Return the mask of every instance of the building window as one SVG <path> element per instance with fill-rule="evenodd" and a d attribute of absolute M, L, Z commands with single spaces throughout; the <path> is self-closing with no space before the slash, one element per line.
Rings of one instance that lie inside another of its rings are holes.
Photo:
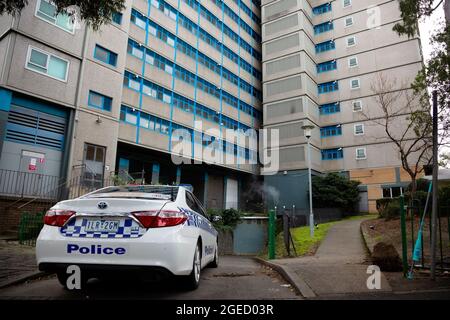
<path fill-rule="evenodd" d="M 337 81 L 333 81 L 331 82 L 323 83 L 318 85 L 318 90 L 319 94 L 327 93 L 339 90 L 339 86 Z"/>
<path fill-rule="evenodd" d="M 340 112 L 340 104 L 339 102 L 335 102 L 335 103 L 326 104 L 322 105 L 319 107 L 320 113 L 322 115 L 331 114 Z"/>
<path fill-rule="evenodd" d="M 347 17 L 345 20 L 345 27 L 349 27 L 353 25 L 354 21 L 353 22 L 353 17 Z"/>
<path fill-rule="evenodd" d="M 351 47 L 356 45 L 356 37 L 354 36 L 350 36 L 352 37 L 349 37 L 346 39 L 347 43 L 347 47 Z"/>
<path fill-rule="evenodd" d="M 354 127 L 354 134 L 357 135 L 363 135 L 364 133 L 364 125 L 362 124 L 355 124 Z"/>
<path fill-rule="evenodd" d="M 357 148 L 356 151 L 356 160 L 363 160 L 367 159 L 366 148 Z"/>
<path fill-rule="evenodd" d="M 330 149 L 322 150 L 321 155 L 322 153 L 322 160 L 334 160 L 341 159 L 344 157 L 343 154 L 343 149 L 341 148 L 338 148 L 334 149 Z"/>
<path fill-rule="evenodd" d="M 352 106 L 353 112 L 361 112 L 362 110 L 362 102 L 358 100 L 359 101 L 354 101 L 352 102 Z"/>
<path fill-rule="evenodd" d="M 325 14 L 323 13 L 330 12 L 332 10 L 332 6 L 331 3 L 326 3 L 324 4 L 323 4 L 313 8 L 313 13 L 316 15 Z"/>
<path fill-rule="evenodd" d="M 26 68 L 33 71 L 43 74 L 58 80 L 66 82 L 68 73 L 69 62 L 54 55 L 39 49 L 29 46 L 28 50 Z"/>
<path fill-rule="evenodd" d="M 316 34 L 320 34 L 328 31 L 333 30 L 334 26 L 332 21 L 330 21 L 328 22 L 322 23 L 318 25 L 314 26 L 314 33 Z"/>
<path fill-rule="evenodd" d="M 350 82 L 350 88 L 353 90 L 359 89 L 360 87 L 360 80 L 358 79 L 351 79 Z"/>
<path fill-rule="evenodd" d="M 351 6 L 352 3 L 351 0 L 343 0 L 343 7 L 345 8 Z"/>
<path fill-rule="evenodd" d="M 342 135 L 342 129 L 341 125 L 334 125 L 336 126 L 331 126 L 323 127 L 320 129 L 321 133 L 321 137 L 324 138 L 334 136 Z"/>
<path fill-rule="evenodd" d="M 317 65 L 317 73 L 320 73 L 330 71 L 337 69 L 337 64 L 336 60 L 331 61 L 326 62 L 318 64 Z"/>
<path fill-rule="evenodd" d="M 121 25 L 122 23 L 122 17 L 123 17 L 122 13 L 118 12 L 114 12 L 112 15 L 112 22 L 118 25 Z"/>
<path fill-rule="evenodd" d="M 383 198 L 395 198 L 400 196 L 403 195 L 404 191 L 403 187 L 384 187 L 383 190 Z"/>
<path fill-rule="evenodd" d="M 56 14 L 56 6 L 47 0 L 38 0 L 35 15 L 39 18 L 60 28 L 70 33 L 74 33 L 74 25 L 70 16 L 66 14 Z"/>
<path fill-rule="evenodd" d="M 116 66 L 117 62 L 117 54 L 101 46 L 97 45 L 96 46 L 94 52 L 94 58 L 110 65 L 115 66 Z"/>
<path fill-rule="evenodd" d="M 335 42 L 331 40 L 329 41 L 328 41 L 321 43 L 315 45 L 315 49 L 316 53 L 319 53 L 335 49 Z"/>
<path fill-rule="evenodd" d="M 92 107 L 107 111 L 111 111 L 112 103 L 112 98 L 101 94 L 90 90 L 89 93 L 88 101 L 88 105 Z"/>
<path fill-rule="evenodd" d="M 358 60 L 356 56 L 352 57 L 351 56 L 348 60 L 348 64 L 349 68 L 353 68 L 358 66 Z"/>

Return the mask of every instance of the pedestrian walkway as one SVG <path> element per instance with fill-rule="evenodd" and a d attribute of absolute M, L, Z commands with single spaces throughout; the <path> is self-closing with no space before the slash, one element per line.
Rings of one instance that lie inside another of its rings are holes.
<path fill-rule="evenodd" d="M 35 248 L 33 247 L 21 245 L 16 241 L 12 241 L 0 240 L 0 259 L 1 263 L 0 272 L 0 288 L 16 283 L 40 274 L 36 265 L 35 256 Z"/>
<path fill-rule="evenodd" d="M 390 286 L 384 275 L 381 273 L 381 289 L 377 290 L 372 290 L 367 287 L 367 280 L 370 275 L 366 272 L 369 265 L 370 265 L 367 251 L 360 230 L 360 224 L 363 219 L 338 222 L 331 227 L 327 235 L 314 256 L 289 259 L 281 259 L 269 261 L 278 265 L 283 268 L 297 285 L 303 295 L 309 298 L 320 296 L 335 296 L 341 294 L 361 294 L 387 292 L 392 291 Z"/>

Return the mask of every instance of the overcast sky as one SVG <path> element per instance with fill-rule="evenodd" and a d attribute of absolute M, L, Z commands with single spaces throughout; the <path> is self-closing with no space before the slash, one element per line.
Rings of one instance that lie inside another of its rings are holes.
<path fill-rule="evenodd" d="M 429 59 L 432 48 L 429 43 L 430 41 L 430 35 L 434 33 L 438 26 L 440 22 L 443 23 L 444 19 L 443 1 L 439 8 L 434 11 L 432 15 L 419 23 L 420 32 L 423 52 L 425 60 L 426 61 Z M 439 2 L 435 0 L 436 5 Z"/>
<path fill-rule="evenodd" d="M 443 2 L 433 13 L 432 16 L 428 17 L 419 23 L 420 33 L 423 53 L 425 61 L 429 59 L 432 51 L 432 47 L 430 44 L 430 36 L 435 32 L 439 25 L 439 23 L 443 23 L 445 19 L 444 17 Z M 443 147 L 440 151 L 441 154 L 450 152 L 450 147 Z M 435 0 L 436 5 L 439 2 Z"/>

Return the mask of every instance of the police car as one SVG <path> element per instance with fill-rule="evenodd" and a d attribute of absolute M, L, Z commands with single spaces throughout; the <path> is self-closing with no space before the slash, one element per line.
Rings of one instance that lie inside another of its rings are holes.
<path fill-rule="evenodd" d="M 83 282 L 92 277 L 101 277 L 110 273 L 133 274 L 138 272 L 159 277 L 167 275 L 180 276 L 189 289 L 196 289 L 199 285 L 201 269 L 207 266 L 217 267 L 219 255 L 218 248 L 218 233 L 210 222 L 200 201 L 184 186 L 129 185 L 106 187 L 72 200 L 61 201 L 51 208 L 44 217 L 44 226 L 39 235 L 36 246 L 37 263 L 41 271 L 55 272 L 61 284 L 65 286 L 68 278 L 67 267 L 74 264 L 80 268 Z"/>

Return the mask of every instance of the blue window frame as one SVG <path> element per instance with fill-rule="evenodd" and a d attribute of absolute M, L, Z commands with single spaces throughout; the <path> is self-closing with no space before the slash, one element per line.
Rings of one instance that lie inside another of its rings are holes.
<path fill-rule="evenodd" d="M 327 93 L 339 90 L 339 86 L 337 81 L 333 81 L 331 82 L 323 83 L 318 85 L 318 93 L 320 94 Z"/>
<path fill-rule="evenodd" d="M 332 6 L 331 3 L 326 3 L 324 4 L 323 4 L 313 8 L 313 13 L 316 15 L 325 14 L 323 13 L 330 12 L 332 10 Z"/>
<path fill-rule="evenodd" d="M 157 132 L 161 134 L 168 135 L 175 130 L 182 129 L 188 133 L 192 142 L 201 144 L 205 147 L 209 147 L 239 156 L 248 159 L 256 157 L 256 152 L 224 141 L 223 141 L 213 136 L 210 136 L 204 133 L 198 132 L 192 129 L 152 115 L 142 111 L 123 105 L 122 104 L 120 112 L 120 121 L 136 126 Z"/>
<path fill-rule="evenodd" d="M 328 61 L 323 63 L 317 64 L 317 73 L 319 73 L 331 71 L 337 69 L 337 64 L 336 60 L 331 60 L 333 61 Z"/>
<path fill-rule="evenodd" d="M 114 12 L 112 15 L 112 21 L 117 24 L 120 25 L 122 24 L 122 17 L 123 17 L 122 13 L 118 12 Z"/>
<path fill-rule="evenodd" d="M 97 44 L 96 45 L 94 51 L 94 58 L 98 60 L 113 66 L 117 66 L 117 54 Z"/>
<path fill-rule="evenodd" d="M 211 70 L 224 77 L 228 81 L 237 86 L 238 86 L 249 94 L 260 100 L 262 99 L 262 92 L 254 87 L 244 80 L 239 78 L 239 77 L 224 67 L 218 65 L 215 61 L 199 51 L 157 24 L 150 20 L 146 20 L 149 25 L 150 33 L 165 42 L 172 46 L 176 46 L 178 50 L 204 65 Z M 133 9 L 132 16 L 139 18 L 139 13 Z M 145 16 L 143 19 L 147 19 Z"/>
<path fill-rule="evenodd" d="M 200 10 L 200 15 L 203 17 L 216 27 L 222 32 L 226 35 L 232 40 L 234 41 L 250 54 L 256 58 L 257 60 L 261 60 L 261 53 L 259 52 L 248 43 L 212 13 L 197 1 L 195 0 L 183 0 L 184 2 L 196 11 Z M 261 42 L 261 36 L 253 30 L 242 20 L 240 20 L 239 25 L 254 38 L 257 42 Z M 234 17 L 235 13 L 227 7 L 225 7 L 225 11 L 228 15 L 232 15 L 231 19 Z"/>
<path fill-rule="evenodd" d="M 335 103 L 331 103 L 322 105 L 319 107 L 320 113 L 322 115 L 331 114 L 340 112 L 340 103 L 336 102 Z"/>
<path fill-rule="evenodd" d="M 322 150 L 321 155 L 322 153 L 322 160 L 333 160 L 342 159 L 343 157 L 343 149 L 341 148 L 336 148 L 334 149 L 328 149 Z"/>
<path fill-rule="evenodd" d="M 314 33 L 316 34 L 320 34 L 334 29 L 334 26 L 332 21 L 330 21 L 328 22 L 323 23 L 314 26 Z"/>
<path fill-rule="evenodd" d="M 112 98 L 99 93 L 91 90 L 89 92 L 88 101 L 88 105 L 92 107 L 100 109 L 106 111 L 111 111 L 112 103 Z"/>
<path fill-rule="evenodd" d="M 145 55 L 145 61 L 167 72 L 172 71 L 172 67 L 175 71 L 175 76 L 180 79 L 194 86 L 196 79 L 197 81 L 197 87 L 207 93 L 219 98 L 221 91 L 223 101 L 236 108 L 240 108 L 240 110 L 258 119 L 261 119 L 261 113 L 251 106 L 243 101 L 239 100 L 227 92 L 217 88 L 215 85 L 199 77 L 187 70 L 173 63 L 169 60 L 163 57 L 149 49 L 140 45 L 132 39 L 128 39 L 128 53 L 133 55 L 142 60 Z M 198 61 L 208 67 L 213 71 L 220 73 L 219 66 L 211 59 L 200 52 L 198 52 Z M 139 90 L 139 83 L 135 80 L 136 76 L 131 77 L 127 77 L 127 86 L 135 90 Z M 197 56 L 186 46 L 184 46 L 184 41 L 180 40 L 177 46 L 186 50 L 189 55 Z M 226 69 L 223 69 L 226 74 L 234 83 L 238 84 L 238 78 L 233 77 L 233 74 Z M 241 83 L 242 87 L 246 83 Z"/>
<path fill-rule="evenodd" d="M 334 126 L 329 126 L 323 127 L 320 129 L 321 133 L 321 137 L 324 138 L 334 136 L 342 135 L 342 128 L 340 125 L 336 125 Z"/>
<path fill-rule="evenodd" d="M 327 51 L 335 49 L 335 42 L 332 40 L 324 42 L 315 45 L 315 49 L 316 53 L 326 52 Z"/>

